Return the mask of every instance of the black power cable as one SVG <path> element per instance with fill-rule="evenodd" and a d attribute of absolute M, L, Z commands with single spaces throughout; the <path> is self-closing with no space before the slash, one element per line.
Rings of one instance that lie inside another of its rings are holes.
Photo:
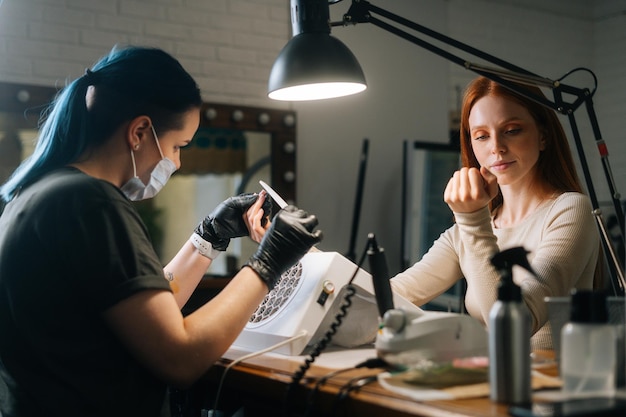
<path fill-rule="evenodd" d="M 364 386 L 371 383 L 376 381 L 378 378 L 378 374 L 374 374 L 376 375 L 359 376 L 351 379 L 343 386 L 337 396 L 333 405 L 331 416 L 335 416 L 339 408 L 345 401 L 348 397 L 351 392 L 355 392 Z"/>
<path fill-rule="evenodd" d="M 356 293 L 356 289 L 352 283 L 356 276 L 367 254 L 367 245 L 346 287 L 346 293 L 342 304 L 339 311 L 329 329 L 320 340 L 316 342 L 308 356 L 298 370 L 292 377 L 292 382 L 288 385 L 285 397 L 283 411 L 284 416 L 289 416 L 289 401 L 292 394 L 299 384 L 308 370 L 316 359 L 324 350 L 331 341 L 348 313 L 348 309 L 352 304 L 352 298 Z"/>
<path fill-rule="evenodd" d="M 307 417 L 313 415 L 314 409 L 315 398 L 321 387 L 330 379 L 340 374 L 356 369 L 364 368 L 373 369 L 380 368 L 387 369 L 394 368 L 381 358 L 370 358 L 356 365 L 356 366 L 339 369 L 329 373 L 320 378 L 316 383 L 314 387 L 309 394 L 308 398 L 306 411 L 303 417 Z"/>

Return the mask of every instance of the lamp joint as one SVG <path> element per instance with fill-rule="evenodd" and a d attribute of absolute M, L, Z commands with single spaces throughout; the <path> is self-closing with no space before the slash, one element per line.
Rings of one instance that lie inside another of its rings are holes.
<path fill-rule="evenodd" d="M 344 14 L 343 19 L 344 24 L 369 23 L 371 18 L 370 11 L 370 2 L 363 0 L 353 0 L 352 4 L 346 14 Z"/>

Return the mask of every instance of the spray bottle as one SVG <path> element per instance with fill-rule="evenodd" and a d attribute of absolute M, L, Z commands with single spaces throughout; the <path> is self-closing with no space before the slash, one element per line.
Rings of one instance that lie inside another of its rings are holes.
<path fill-rule="evenodd" d="M 527 257 L 528 252 L 522 247 L 516 247 L 498 253 L 491 258 L 491 262 L 497 269 L 501 277 L 498 292 L 498 300 L 494 303 L 489 315 L 489 334 L 488 338 L 490 399 L 497 402 L 515 405 L 527 405 L 531 403 L 531 373 L 530 352 L 531 322 L 530 313 L 522 298 L 521 288 L 513 282 L 512 269 L 514 265 L 518 265 L 535 274 L 528 262 Z"/>

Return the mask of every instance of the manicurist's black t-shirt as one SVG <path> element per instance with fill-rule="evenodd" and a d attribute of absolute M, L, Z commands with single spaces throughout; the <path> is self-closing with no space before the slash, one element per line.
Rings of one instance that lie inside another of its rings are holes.
<path fill-rule="evenodd" d="M 137 292 L 149 289 L 170 290 L 146 229 L 134 207 L 124 195 L 112 184 L 89 176 L 73 168 L 63 168 L 49 174 L 23 190 L 6 207 L 0 221 L 0 412 L 6 416 L 86 417 L 90 416 L 123 417 L 158 416 L 164 397 L 165 385 L 159 381 L 132 356 L 102 320 L 103 311 Z"/>

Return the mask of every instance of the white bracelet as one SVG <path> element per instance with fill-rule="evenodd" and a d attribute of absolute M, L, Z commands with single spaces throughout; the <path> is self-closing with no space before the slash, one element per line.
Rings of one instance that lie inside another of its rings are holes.
<path fill-rule="evenodd" d="M 222 252 L 214 248 L 213 248 L 211 243 L 204 240 L 201 236 L 196 233 L 193 233 L 190 238 L 191 242 L 199 252 L 202 255 L 212 260 L 213 260 Z"/>

